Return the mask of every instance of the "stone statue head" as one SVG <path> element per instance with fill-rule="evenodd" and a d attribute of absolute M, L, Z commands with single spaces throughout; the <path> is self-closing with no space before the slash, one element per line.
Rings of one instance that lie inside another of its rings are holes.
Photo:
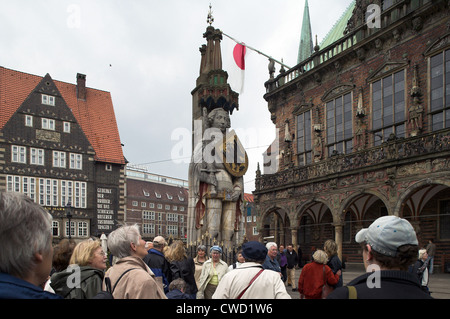
<path fill-rule="evenodd" d="M 216 108 L 209 113 L 207 118 L 208 120 L 209 127 L 217 128 L 221 130 L 223 134 L 224 133 L 225 133 L 227 129 L 231 127 L 231 123 L 230 118 L 228 112 L 221 108 Z"/>

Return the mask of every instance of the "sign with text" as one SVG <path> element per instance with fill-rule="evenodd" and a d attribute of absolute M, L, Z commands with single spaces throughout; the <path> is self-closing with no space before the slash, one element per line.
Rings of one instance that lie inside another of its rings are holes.
<path fill-rule="evenodd" d="M 99 234 L 103 232 L 108 233 L 112 231 L 114 227 L 115 221 L 117 217 L 117 202 L 116 189 L 109 187 L 97 187 L 96 192 L 96 196 L 97 202 L 96 206 L 97 212 L 97 229 Z"/>

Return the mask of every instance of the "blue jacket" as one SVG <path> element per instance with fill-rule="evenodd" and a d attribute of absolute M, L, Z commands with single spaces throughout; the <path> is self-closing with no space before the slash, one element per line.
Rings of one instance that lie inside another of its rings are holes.
<path fill-rule="evenodd" d="M 62 299 L 60 296 L 43 290 L 43 289 L 21 279 L 5 273 L 0 273 L 0 299 Z"/>
<path fill-rule="evenodd" d="M 166 294 L 166 297 L 169 299 L 192 299 L 189 297 L 190 296 L 186 294 L 177 289 L 174 289 L 170 291 Z"/>
<path fill-rule="evenodd" d="M 161 277 L 165 294 L 169 291 L 168 288 L 169 284 L 172 280 L 172 277 L 170 269 L 170 264 L 165 258 L 163 253 L 155 249 L 150 249 L 147 256 L 143 260 L 149 267 L 156 277 Z"/>
<path fill-rule="evenodd" d="M 266 258 L 262 266 L 264 269 L 268 269 L 278 272 L 282 273 L 281 272 L 281 268 L 276 258 L 273 260 L 267 255 L 266 254 Z"/>

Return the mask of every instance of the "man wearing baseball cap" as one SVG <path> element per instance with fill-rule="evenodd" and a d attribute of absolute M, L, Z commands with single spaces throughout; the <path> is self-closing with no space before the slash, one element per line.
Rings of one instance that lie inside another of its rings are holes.
<path fill-rule="evenodd" d="M 143 260 L 149 267 L 155 275 L 155 278 L 160 287 L 164 290 L 165 294 L 169 292 L 169 285 L 172 280 L 172 277 L 170 269 L 170 264 L 166 259 L 164 255 L 164 248 L 167 244 L 165 240 L 162 236 L 157 236 L 152 240 L 153 248 L 149 249 L 147 256 L 145 256 Z"/>
<path fill-rule="evenodd" d="M 367 273 L 353 280 L 345 287 L 338 288 L 328 296 L 328 299 L 419 299 L 432 298 L 420 289 L 420 285 L 416 277 L 412 274 L 407 272 L 408 267 L 416 261 L 418 254 L 418 243 L 415 231 L 410 223 L 405 219 L 400 218 L 396 216 L 384 216 L 377 219 L 367 228 L 363 228 L 356 234 L 355 239 L 362 247 L 363 260 Z"/>
<path fill-rule="evenodd" d="M 292 299 L 287 292 L 283 282 L 280 277 L 279 273 L 269 270 L 264 270 L 261 264 L 265 261 L 267 254 L 267 249 L 262 243 L 255 241 L 250 241 L 242 245 L 242 254 L 246 261 L 239 267 L 225 274 L 219 284 L 212 298 L 215 299 Z"/>

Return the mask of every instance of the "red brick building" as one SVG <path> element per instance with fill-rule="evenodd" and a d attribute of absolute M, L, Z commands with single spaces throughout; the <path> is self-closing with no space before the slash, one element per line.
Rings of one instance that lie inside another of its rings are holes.
<path fill-rule="evenodd" d="M 188 200 L 187 181 L 149 173 L 145 170 L 131 167 L 127 167 L 126 176 L 126 194 L 127 198 L 126 221 L 127 224 L 138 224 L 141 228 L 142 237 L 146 240 L 150 240 L 159 235 L 167 239 L 178 239 L 186 241 L 187 227 L 187 214 Z"/>
<path fill-rule="evenodd" d="M 86 87 L 86 75 L 77 74 L 77 84 L 72 84 L 54 80 L 48 74 L 43 77 L 0 67 L 0 190 L 24 193 L 48 210 L 53 215 L 53 233 L 55 241 L 68 236 L 77 239 L 83 239 L 111 232 L 124 217 L 125 200 L 124 193 L 124 158 L 110 93 Z M 72 216 L 69 224 L 66 207 L 70 203 Z"/>
<path fill-rule="evenodd" d="M 420 246 L 425 246 L 432 237 L 437 245 L 436 268 L 443 269 L 444 263 L 450 261 L 450 106 L 450 5 L 448 1 L 371 1 L 380 8 L 379 27 L 374 26 L 375 20 L 366 21 L 368 1 L 356 0 L 335 26 L 322 46 L 316 45 L 311 55 L 290 70 L 281 70 L 278 76 L 271 71 L 271 77 L 266 83 L 266 99 L 271 118 L 279 133 L 279 151 L 272 149 L 272 158 L 279 157 L 279 167 L 272 175 L 266 171 L 258 172 L 256 180 L 255 202 L 260 213 L 259 223 L 260 237 L 274 235 L 277 242 L 284 244 L 291 242 L 300 245 L 307 260 L 312 249 L 323 247 L 324 240 L 335 239 L 339 246 L 339 254 L 348 262 L 362 262 L 361 249 L 354 239 L 356 232 L 382 215 L 397 215 L 408 219 L 416 229 Z"/>

